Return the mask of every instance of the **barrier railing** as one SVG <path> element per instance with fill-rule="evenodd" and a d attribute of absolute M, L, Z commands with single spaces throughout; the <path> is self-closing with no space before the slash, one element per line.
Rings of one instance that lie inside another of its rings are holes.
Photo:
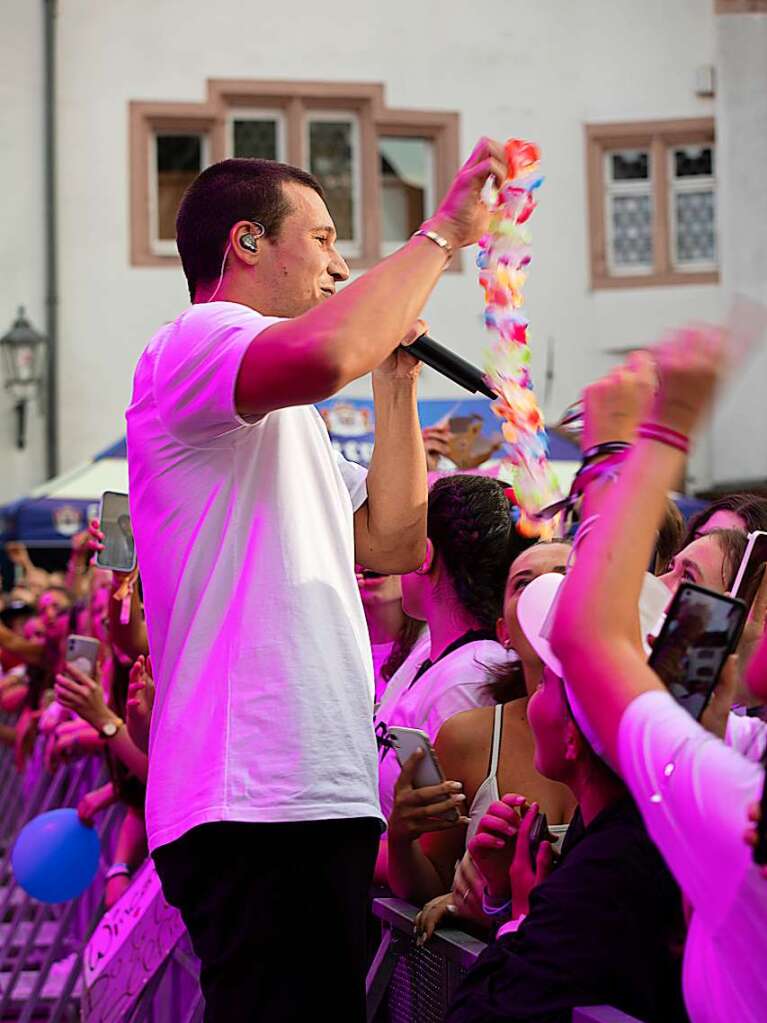
<path fill-rule="evenodd" d="M 417 946 L 413 934 L 413 927 L 418 907 L 397 898 L 378 898 L 373 901 L 373 913 L 382 923 L 382 940 L 367 975 L 367 1023 L 442 1023 L 456 988 L 486 946 L 484 942 L 455 927 L 440 927 L 425 945 Z M 642 1023 L 632 1017 L 608 1005 L 573 1009 L 572 1023 Z"/>

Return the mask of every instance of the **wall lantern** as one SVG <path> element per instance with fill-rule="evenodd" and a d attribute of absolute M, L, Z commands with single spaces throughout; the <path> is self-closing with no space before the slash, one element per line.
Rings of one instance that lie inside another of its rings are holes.
<path fill-rule="evenodd" d="M 5 386 L 15 400 L 15 410 L 17 418 L 17 428 L 16 443 L 18 449 L 24 449 L 26 440 L 26 411 L 27 403 L 40 394 L 43 382 L 46 357 L 47 338 L 34 329 L 25 316 L 25 307 L 19 307 L 17 317 L 10 330 L 0 338 L 0 348 Z"/>

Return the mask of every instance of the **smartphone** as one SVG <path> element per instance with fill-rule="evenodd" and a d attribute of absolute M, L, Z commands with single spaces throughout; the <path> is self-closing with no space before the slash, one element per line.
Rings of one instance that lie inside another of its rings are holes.
<path fill-rule="evenodd" d="M 743 599 L 750 604 L 755 594 L 755 588 L 753 584 L 759 570 L 767 561 L 767 532 L 761 531 L 756 531 L 749 534 L 747 546 L 730 592 L 731 597 L 738 597 L 743 591 Z"/>
<path fill-rule="evenodd" d="M 99 641 L 91 637 L 70 634 L 67 639 L 65 661 L 91 676 L 95 675 L 99 645 Z"/>
<path fill-rule="evenodd" d="M 387 735 L 401 768 L 417 749 L 423 749 L 425 754 L 418 765 L 414 778 L 413 784 L 415 788 L 438 785 L 446 780 L 434 750 L 427 734 L 420 730 L 397 725 L 388 727 Z M 457 808 L 443 815 L 445 819 L 458 821 L 460 814 Z"/>
<path fill-rule="evenodd" d="M 538 849 L 543 841 L 548 841 L 553 842 L 554 838 L 549 831 L 547 817 L 545 813 L 539 811 L 536 816 L 529 833 L 529 850 L 531 865 L 534 872 L 536 870 Z"/>
<path fill-rule="evenodd" d="M 747 607 L 742 600 L 723 595 L 691 583 L 684 583 L 678 589 L 669 609 L 664 625 L 653 646 L 648 663 L 660 677 L 675 699 L 698 721 L 709 701 L 727 657 L 736 649 L 746 619 Z"/>
<path fill-rule="evenodd" d="M 104 549 L 98 552 L 95 563 L 100 567 L 126 573 L 132 571 L 136 565 L 135 544 L 130 517 L 129 498 L 127 494 L 109 491 L 102 494 L 99 516 L 101 530 L 104 534 Z"/>

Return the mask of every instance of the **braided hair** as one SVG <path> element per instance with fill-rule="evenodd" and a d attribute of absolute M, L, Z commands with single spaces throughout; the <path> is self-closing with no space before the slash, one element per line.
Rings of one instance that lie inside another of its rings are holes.
<path fill-rule="evenodd" d="M 443 564 L 459 601 L 465 610 L 485 629 L 493 629 L 502 609 L 506 579 L 511 561 L 533 542 L 518 533 L 512 520 L 510 504 L 505 495 L 505 486 L 497 480 L 479 475 L 456 475 L 440 479 L 432 487 L 429 495 L 427 519 L 427 534 Z"/>

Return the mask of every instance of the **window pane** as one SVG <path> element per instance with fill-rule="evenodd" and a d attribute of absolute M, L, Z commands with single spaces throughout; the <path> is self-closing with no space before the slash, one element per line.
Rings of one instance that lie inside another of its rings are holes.
<path fill-rule="evenodd" d="M 310 170 L 321 182 L 326 193 L 327 204 L 335 224 L 339 240 L 349 241 L 354 239 L 353 149 L 352 140 L 353 124 L 348 121 L 328 121 L 310 121 L 309 132 Z"/>
<path fill-rule="evenodd" d="M 653 262 L 653 253 L 651 221 L 652 217 L 651 200 L 649 195 L 617 195 L 611 197 L 612 247 L 612 261 L 615 266 L 624 267 L 632 267 L 651 266 Z"/>
<path fill-rule="evenodd" d="M 612 179 L 616 181 L 639 180 L 649 180 L 649 169 L 650 165 L 649 154 L 648 150 L 622 150 L 610 154 L 610 164 Z"/>
<path fill-rule="evenodd" d="M 157 163 L 157 238 L 161 240 L 174 240 L 176 215 L 180 201 L 186 189 L 200 172 L 202 160 L 202 137 L 198 135 L 158 135 L 156 139 Z"/>
<path fill-rule="evenodd" d="M 274 160 L 278 159 L 277 148 L 277 124 L 276 120 L 235 119 L 233 123 L 233 156 L 238 157 L 258 158 Z"/>
<path fill-rule="evenodd" d="M 427 139 L 408 137 L 385 137 L 379 138 L 380 194 L 380 205 L 383 242 L 402 242 L 409 238 L 412 234 L 431 213 L 433 182 L 432 143 Z"/>
<path fill-rule="evenodd" d="M 713 172 L 713 148 L 709 146 L 688 146 L 674 149 L 674 172 L 676 177 L 711 176 Z"/>
<path fill-rule="evenodd" d="M 713 190 L 679 192 L 675 197 L 676 233 L 676 262 L 681 263 L 689 263 L 698 262 L 713 263 L 716 258 L 715 219 L 715 206 Z"/>

